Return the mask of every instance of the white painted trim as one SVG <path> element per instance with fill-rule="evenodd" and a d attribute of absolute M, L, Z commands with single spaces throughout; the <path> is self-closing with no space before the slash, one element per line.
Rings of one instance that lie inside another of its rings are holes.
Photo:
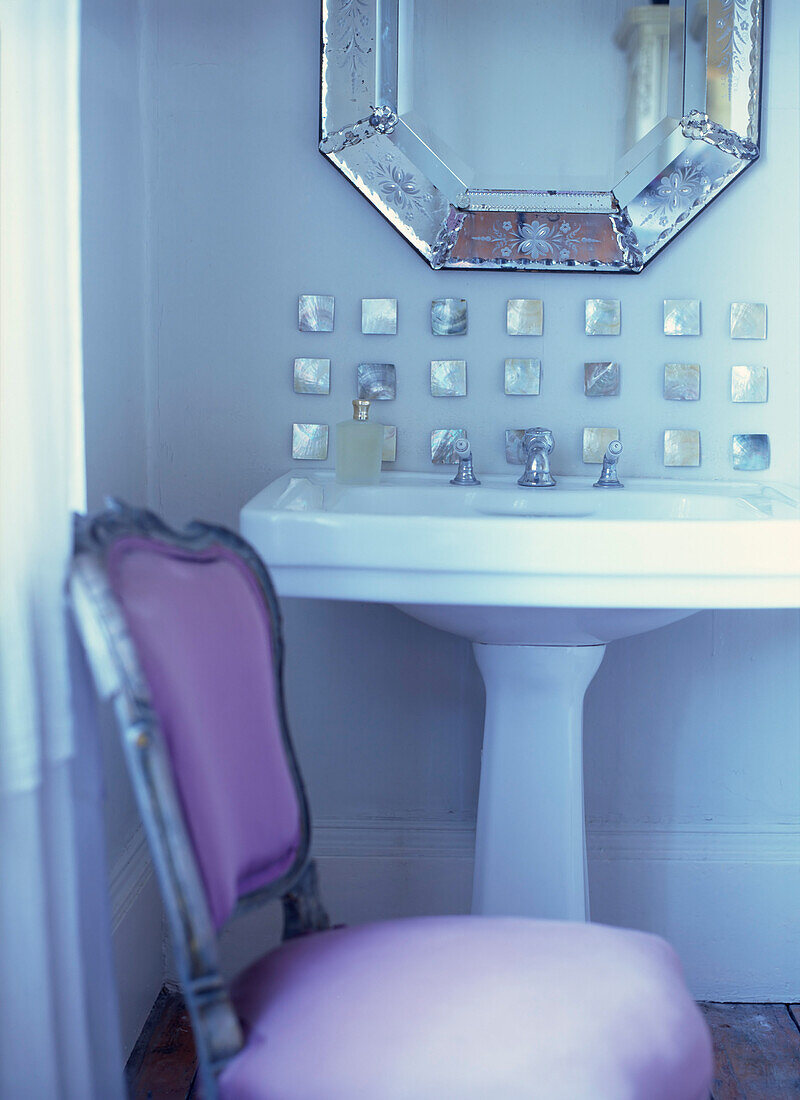
<path fill-rule="evenodd" d="M 661 861 L 677 861 L 709 863 L 800 863 L 800 824 L 771 823 L 766 825 L 750 826 L 739 823 L 693 823 L 689 824 L 661 824 L 587 825 L 588 852 L 590 860 Z"/>
<path fill-rule="evenodd" d="M 140 822 L 110 869 L 109 888 L 112 934 L 119 1001 L 121 1037 L 126 1058 L 133 1047 L 164 979 L 164 933 L 160 897 L 143 827 Z"/>
<path fill-rule="evenodd" d="M 670 861 L 731 863 L 800 863 L 800 823 L 774 823 L 752 826 L 741 823 L 629 823 L 611 824 L 590 822 L 587 826 L 588 857 L 594 861 Z M 313 852 L 318 859 L 357 858 L 473 858 L 475 835 L 474 823 L 454 818 L 421 820 L 392 818 L 342 819 L 317 820 L 313 830 Z"/>
<path fill-rule="evenodd" d="M 800 997 L 800 974 L 794 962 L 800 922 L 792 906 L 800 864 L 800 824 L 774 823 L 752 827 L 739 822 L 609 824 L 595 821 L 588 824 L 588 846 L 594 916 L 605 923 L 657 932 L 673 944 L 682 960 L 691 991 L 698 999 L 767 1002 L 789 1002 Z M 319 861 L 325 898 L 337 920 L 348 923 L 430 913 L 468 913 L 472 882 L 474 823 L 464 819 L 328 819 L 317 822 L 312 849 Z M 251 954 L 263 949 L 262 934 Z"/>
<path fill-rule="evenodd" d="M 399 858 L 404 859 L 427 858 L 473 858 L 475 838 L 475 824 L 456 820 L 424 820 L 371 818 L 367 819 L 331 819 L 319 820 L 313 825 L 312 848 L 315 857 L 324 860 L 342 858 Z"/>
<path fill-rule="evenodd" d="M 120 926 L 136 903 L 139 896 L 146 887 L 153 873 L 153 867 L 143 827 L 140 822 L 135 829 L 128 842 L 114 863 L 109 876 L 109 887 L 112 927 L 112 934 L 115 936 Z"/>

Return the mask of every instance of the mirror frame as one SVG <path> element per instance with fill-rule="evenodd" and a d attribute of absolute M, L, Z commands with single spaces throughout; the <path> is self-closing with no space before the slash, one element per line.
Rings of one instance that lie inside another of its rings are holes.
<path fill-rule="evenodd" d="M 688 104 L 684 90 L 684 115 L 649 154 L 611 191 L 463 191 L 453 203 L 414 160 L 414 138 L 391 102 L 391 83 L 380 71 L 396 52 L 397 0 L 322 0 L 322 36 L 320 150 L 434 268 L 638 273 L 759 156 L 764 0 L 708 0 L 705 103 L 711 81 L 728 92 L 717 98 L 717 119 Z"/>

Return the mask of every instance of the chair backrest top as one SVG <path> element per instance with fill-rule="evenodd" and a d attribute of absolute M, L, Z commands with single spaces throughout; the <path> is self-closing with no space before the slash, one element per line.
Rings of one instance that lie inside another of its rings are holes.
<path fill-rule="evenodd" d="M 106 512 L 76 521 L 76 576 L 91 574 L 93 594 L 82 617 L 95 618 L 94 627 L 82 631 L 101 691 L 102 670 L 116 669 L 116 692 L 125 698 L 124 720 L 128 728 L 155 726 L 154 737 L 163 740 L 186 829 L 203 884 L 213 924 L 218 929 L 232 913 L 239 899 L 255 892 L 264 897 L 285 893 L 307 862 L 309 836 L 307 801 L 288 733 L 282 689 L 282 646 L 279 608 L 268 574 L 254 550 L 232 531 L 196 522 L 182 532 L 172 531 L 153 514 L 113 502 Z M 139 802 L 144 815 L 164 820 L 149 791 Z M 145 821 L 152 844 L 161 827 L 159 820 Z"/>

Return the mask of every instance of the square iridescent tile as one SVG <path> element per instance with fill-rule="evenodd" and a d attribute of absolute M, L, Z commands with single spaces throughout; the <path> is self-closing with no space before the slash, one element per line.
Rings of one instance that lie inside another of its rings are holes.
<path fill-rule="evenodd" d="M 298 323 L 300 331 L 317 332 L 332 332 L 334 328 L 334 296 L 309 294 L 299 295 L 298 304 Z"/>
<path fill-rule="evenodd" d="M 525 429 L 505 429 L 505 455 L 507 463 L 518 465 L 525 465 L 525 457 L 522 446 Z"/>
<path fill-rule="evenodd" d="M 584 363 L 584 381 L 585 395 L 589 397 L 616 396 L 620 394 L 620 371 L 619 364 L 615 362 Z"/>
<path fill-rule="evenodd" d="M 379 334 L 394 335 L 397 331 L 397 299 L 381 298 L 374 299 L 370 298 L 361 300 L 362 313 L 361 328 L 362 334 Z"/>
<path fill-rule="evenodd" d="M 433 397 L 455 397 L 466 396 L 467 390 L 467 363 L 463 360 L 439 360 L 430 362 L 430 389 Z"/>
<path fill-rule="evenodd" d="M 294 392 L 299 393 L 323 395 L 330 393 L 330 359 L 295 358 L 293 369 L 293 378 Z"/>
<path fill-rule="evenodd" d="M 664 377 L 663 392 L 664 398 L 668 400 L 691 401 L 700 400 L 700 368 L 699 364 L 681 363 L 666 363 L 664 369 Z"/>
<path fill-rule="evenodd" d="M 435 464 L 457 464 L 457 457 L 453 448 L 456 439 L 466 437 L 466 429 L 461 428 L 453 429 L 434 429 L 431 433 L 431 461 Z"/>
<path fill-rule="evenodd" d="M 541 384 L 541 363 L 540 359 L 522 358 L 510 358 L 505 360 L 504 377 L 504 390 L 507 395 L 539 395 Z"/>
<path fill-rule="evenodd" d="M 382 462 L 392 462 L 396 461 L 397 438 L 397 430 L 396 426 L 384 425 L 384 437 L 382 451 Z"/>
<path fill-rule="evenodd" d="M 326 460 L 328 452 L 328 424 L 292 423 L 292 458 L 298 460 Z"/>
<path fill-rule="evenodd" d="M 680 300 L 668 299 L 663 302 L 664 320 L 664 334 L 670 336 L 696 336 L 701 334 L 700 308 L 700 300 Z"/>
<path fill-rule="evenodd" d="M 668 429 L 664 433 L 664 465 L 668 467 L 695 467 L 700 465 L 700 432 L 696 430 Z"/>
<path fill-rule="evenodd" d="M 766 339 L 767 319 L 767 308 L 765 303 L 741 302 L 732 302 L 730 316 L 730 334 L 732 339 L 755 339 L 762 340 Z"/>
<path fill-rule="evenodd" d="M 396 369 L 393 364 L 381 363 L 362 363 L 358 365 L 357 379 L 358 397 L 362 399 L 375 400 L 393 400 L 396 396 Z"/>
<path fill-rule="evenodd" d="M 585 335 L 619 335 L 621 328 L 621 306 L 619 300 L 605 299 L 587 299 L 585 303 Z"/>
<path fill-rule="evenodd" d="M 736 365 L 732 367 L 731 380 L 731 397 L 733 402 L 750 403 L 762 403 L 768 401 L 768 369 L 763 366 Z"/>
<path fill-rule="evenodd" d="M 507 334 L 514 336 L 541 336 L 543 331 L 543 301 L 538 299 L 508 299 L 507 304 Z"/>
<path fill-rule="evenodd" d="M 732 436 L 732 465 L 735 470 L 746 471 L 757 471 L 769 469 L 770 464 L 770 445 L 769 436 L 765 434 L 737 434 Z"/>
<path fill-rule="evenodd" d="M 583 441 L 582 445 L 583 457 L 583 462 L 588 464 L 592 463 L 601 464 L 609 443 L 620 438 L 619 428 L 603 427 L 585 427 L 583 431 Z"/>
<path fill-rule="evenodd" d="M 467 303 L 465 299 L 448 298 L 431 301 L 431 327 L 433 335 L 461 335 L 467 333 Z"/>

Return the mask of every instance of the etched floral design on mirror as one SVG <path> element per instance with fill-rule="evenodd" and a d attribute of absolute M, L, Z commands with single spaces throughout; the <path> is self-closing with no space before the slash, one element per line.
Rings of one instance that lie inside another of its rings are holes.
<path fill-rule="evenodd" d="M 325 0 L 322 16 L 321 126 L 320 150 L 434 268 L 459 268 L 639 272 L 759 156 L 763 0 L 669 0 L 656 4 L 620 0 L 612 7 L 587 0 L 463 0 L 451 9 L 447 0 Z M 509 64 L 509 43 L 536 64 Z"/>

